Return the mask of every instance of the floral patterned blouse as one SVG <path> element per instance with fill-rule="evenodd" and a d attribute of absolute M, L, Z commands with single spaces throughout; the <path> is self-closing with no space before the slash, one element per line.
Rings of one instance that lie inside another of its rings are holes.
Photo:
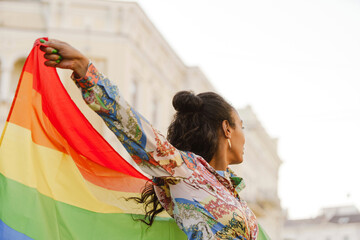
<path fill-rule="evenodd" d="M 117 87 L 111 84 L 109 80 L 90 63 L 85 77 L 81 79 L 74 79 L 77 86 L 81 89 L 84 100 L 93 110 L 99 114 L 142 170 L 153 177 L 153 181 L 155 185 L 155 191 L 163 207 L 175 220 L 180 229 L 185 232 L 189 239 L 242 239 L 247 240 L 256 239 L 258 234 L 258 224 L 255 216 L 244 200 L 240 198 L 239 192 L 244 186 L 242 179 L 236 176 L 230 169 L 220 174 L 211 167 L 202 157 L 189 152 L 177 150 L 143 117 L 130 106 L 119 93 Z"/>

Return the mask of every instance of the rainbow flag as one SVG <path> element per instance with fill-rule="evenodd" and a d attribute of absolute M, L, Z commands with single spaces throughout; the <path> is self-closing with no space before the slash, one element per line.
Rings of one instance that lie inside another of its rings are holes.
<path fill-rule="evenodd" d="M 171 218 L 164 212 L 149 229 L 147 225 L 133 219 L 143 217 L 143 208 L 133 201 L 126 201 L 126 198 L 138 195 L 148 178 L 127 162 L 93 127 L 76 106 L 64 88 L 54 68 L 44 66 L 45 59 L 39 48 L 41 43 L 37 40 L 24 66 L 8 118 L 0 140 L 0 240 L 17 240 L 40 239 L 47 240 L 66 239 L 87 240 L 140 239 L 186 239 L 185 235 Z"/>

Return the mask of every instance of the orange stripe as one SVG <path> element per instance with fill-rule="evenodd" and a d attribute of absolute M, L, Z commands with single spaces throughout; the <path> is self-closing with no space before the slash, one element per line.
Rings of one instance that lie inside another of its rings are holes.
<path fill-rule="evenodd" d="M 42 109 L 41 95 L 32 89 L 33 83 L 33 75 L 25 71 L 22 76 L 20 89 L 19 87 L 18 92 L 11 115 L 8 121 L 32 131 L 32 138 L 34 142 L 40 145 L 66 153 L 66 151 L 63 146 L 66 142 L 56 130 L 43 112 Z M 46 130 L 42 127 L 46 127 Z"/>
<path fill-rule="evenodd" d="M 32 87 L 33 81 L 32 74 L 25 72 L 23 72 L 22 77 L 23 80 L 21 86 L 22 87 L 18 86 L 17 93 L 17 95 L 13 103 L 12 110 L 10 117 L 8 120 L 9 121 L 25 128 L 30 129 L 31 127 L 31 119 L 27 117 L 31 115 L 31 106 L 32 98 L 31 100 L 32 92 Z M 20 78 L 19 83 L 21 80 Z"/>
<path fill-rule="evenodd" d="M 86 180 L 96 185 L 107 189 L 120 191 L 123 192 L 127 192 L 140 193 L 146 182 L 146 180 L 140 179 L 118 172 L 111 170 L 86 159 L 80 155 L 79 158 L 75 161 L 78 168 L 81 173 Z"/>
<path fill-rule="evenodd" d="M 79 155 L 59 133 L 42 110 L 42 99 L 40 94 L 32 88 L 33 84 L 33 75 L 25 71 L 22 76 L 22 82 L 17 95 L 12 111 L 11 115 L 8 121 L 22 127 L 31 130 L 32 138 L 33 142 L 39 145 L 43 146 L 65 153 L 70 154 L 85 179 L 94 184 L 108 189 L 126 192 L 140 192 L 140 190 L 144 185 L 145 181 L 127 175 L 102 166 Z M 31 116 L 30 118 L 26 116 Z"/>

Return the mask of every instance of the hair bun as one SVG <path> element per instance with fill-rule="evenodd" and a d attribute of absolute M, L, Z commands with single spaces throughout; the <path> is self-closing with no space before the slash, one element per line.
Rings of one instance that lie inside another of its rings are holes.
<path fill-rule="evenodd" d="M 177 93 L 176 93 L 173 99 L 172 103 L 175 110 L 179 112 L 199 112 L 201 109 L 203 105 L 203 101 L 200 97 L 195 95 L 193 92 L 187 91 L 181 91 Z"/>

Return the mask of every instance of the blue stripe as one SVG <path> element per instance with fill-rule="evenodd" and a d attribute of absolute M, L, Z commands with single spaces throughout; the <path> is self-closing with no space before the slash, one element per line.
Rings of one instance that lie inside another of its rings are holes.
<path fill-rule="evenodd" d="M 33 239 L 29 237 L 22 233 L 18 232 L 5 224 L 0 218 L 0 239 L 3 240 L 31 240 Z"/>

